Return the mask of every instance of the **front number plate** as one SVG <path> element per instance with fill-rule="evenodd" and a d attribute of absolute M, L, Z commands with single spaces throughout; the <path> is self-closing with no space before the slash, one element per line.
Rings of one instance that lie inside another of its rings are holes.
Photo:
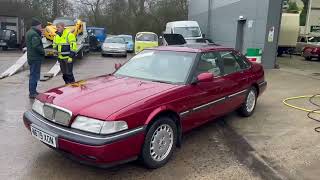
<path fill-rule="evenodd" d="M 31 125 L 31 132 L 32 136 L 36 137 L 39 140 L 43 142 L 44 142 L 44 143 L 56 148 L 57 146 L 56 141 L 56 137 L 52 135 L 50 135 L 50 134 Z"/>

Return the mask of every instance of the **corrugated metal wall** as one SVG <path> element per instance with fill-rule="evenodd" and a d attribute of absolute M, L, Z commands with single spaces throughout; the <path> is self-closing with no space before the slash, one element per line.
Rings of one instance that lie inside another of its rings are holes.
<path fill-rule="evenodd" d="M 261 48 L 268 54 L 264 54 L 263 63 L 267 68 L 273 68 L 275 61 L 275 54 L 274 50 L 265 49 L 267 44 L 269 43 L 277 45 L 277 28 L 279 28 L 280 21 L 279 21 L 281 9 L 281 1 L 275 2 L 271 2 L 274 0 L 212 0 L 212 5 L 209 9 L 209 0 L 190 0 L 189 7 L 189 19 L 198 21 L 203 32 L 209 37 L 217 43 L 226 46 L 232 47 L 234 48 L 236 44 L 237 28 L 239 16 L 243 16 L 246 20 L 244 28 L 243 47 L 244 54 L 247 48 Z M 274 27 L 276 29 L 273 42 L 268 42 L 266 36 L 267 37 L 270 27 Z M 211 9 L 211 16 L 208 18 L 208 10 Z M 208 34 L 208 28 L 210 28 L 210 34 Z M 211 27 L 206 26 L 210 23 Z M 207 23 L 209 18 L 211 22 Z M 272 45 L 267 48 L 273 47 Z"/>

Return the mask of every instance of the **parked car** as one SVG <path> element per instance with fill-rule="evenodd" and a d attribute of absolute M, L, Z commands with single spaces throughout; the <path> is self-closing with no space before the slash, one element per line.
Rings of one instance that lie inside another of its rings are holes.
<path fill-rule="evenodd" d="M 316 47 L 317 46 L 312 46 L 308 47 L 305 47 L 303 51 L 302 55 L 305 59 L 306 60 L 312 60 L 314 58 L 318 58 L 316 59 L 320 60 L 320 46 Z"/>
<path fill-rule="evenodd" d="M 306 35 L 302 35 L 300 36 L 299 36 L 295 51 L 298 54 L 302 54 L 306 47 L 320 47 L 320 36 Z"/>
<path fill-rule="evenodd" d="M 218 46 L 200 45 L 194 46 L 164 46 L 145 50 L 134 57 L 112 74 L 100 76 L 73 84 L 55 88 L 39 95 L 33 105 L 32 110 L 25 112 L 23 117 L 25 125 L 31 132 L 33 136 L 49 146 L 83 163 L 102 167 L 126 162 L 140 158 L 147 168 L 158 168 L 166 164 L 172 155 L 177 145 L 181 145 L 181 140 L 184 133 L 219 117 L 236 110 L 243 116 L 250 116 L 254 113 L 258 96 L 262 94 L 266 88 L 267 83 L 264 78 L 264 71 L 262 65 L 249 62 L 242 54 L 230 48 L 225 48 Z"/>
<path fill-rule="evenodd" d="M 0 29 L 0 48 L 1 46 L 3 50 L 7 50 L 9 48 L 18 48 L 19 46 L 19 44 L 17 42 L 17 33 L 15 31 L 7 29 Z"/>
<path fill-rule="evenodd" d="M 152 32 L 140 32 L 136 34 L 135 41 L 135 54 L 137 54 L 146 48 L 158 47 L 157 46 L 159 45 L 158 38 L 157 34 L 156 34 Z"/>
<path fill-rule="evenodd" d="M 195 43 L 199 40 L 203 39 L 204 37 L 202 33 L 199 25 L 197 21 L 175 21 L 173 22 L 168 22 L 166 25 L 165 34 L 180 34 L 185 38 L 186 42 L 191 44 Z"/>
<path fill-rule="evenodd" d="M 134 50 L 134 45 L 133 36 L 131 35 L 118 35 L 118 37 L 120 37 L 124 38 L 127 45 L 127 52 L 132 53 Z"/>
<path fill-rule="evenodd" d="M 127 49 L 125 39 L 121 37 L 113 36 L 114 37 L 110 37 L 106 38 L 106 39 L 102 46 L 102 55 L 121 55 L 126 57 L 127 55 Z"/>
<path fill-rule="evenodd" d="M 89 44 L 90 42 L 90 49 L 93 50 L 101 50 L 101 47 L 106 38 L 106 32 L 105 28 L 93 27 L 87 27 L 87 29 L 90 39 Z"/>

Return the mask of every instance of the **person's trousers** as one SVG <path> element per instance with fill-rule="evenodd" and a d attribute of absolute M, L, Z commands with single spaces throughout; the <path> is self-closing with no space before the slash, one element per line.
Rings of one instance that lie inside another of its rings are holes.
<path fill-rule="evenodd" d="M 31 95 L 35 95 L 37 94 L 37 90 L 36 92 L 38 82 L 40 79 L 41 63 L 41 61 L 37 62 L 30 62 L 29 65 L 30 69 L 29 86 L 29 94 Z"/>
<path fill-rule="evenodd" d="M 73 62 L 69 62 L 65 59 L 59 59 L 60 68 L 63 75 L 63 80 L 65 81 L 65 85 L 66 84 L 74 83 L 75 81 L 75 79 L 73 73 Z"/>

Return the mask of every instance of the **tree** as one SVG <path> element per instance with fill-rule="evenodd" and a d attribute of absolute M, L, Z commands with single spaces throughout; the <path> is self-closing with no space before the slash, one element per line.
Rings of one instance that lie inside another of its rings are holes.
<path fill-rule="evenodd" d="M 288 13 L 299 13 L 300 10 L 296 2 L 289 2 L 288 4 L 289 6 L 287 10 Z"/>
<path fill-rule="evenodd" d="M 102 24 L 101 23 L 100 18 L 101 20 L 101 8 L 106 2 L 106 0 L 78 0 L 78 4 L 79 3 L 83 5 L 84 5 L 83 9 L 86 9 L 87 14 L 90 20 L 93 21 L 92 24 L 97 26 Z"/>

